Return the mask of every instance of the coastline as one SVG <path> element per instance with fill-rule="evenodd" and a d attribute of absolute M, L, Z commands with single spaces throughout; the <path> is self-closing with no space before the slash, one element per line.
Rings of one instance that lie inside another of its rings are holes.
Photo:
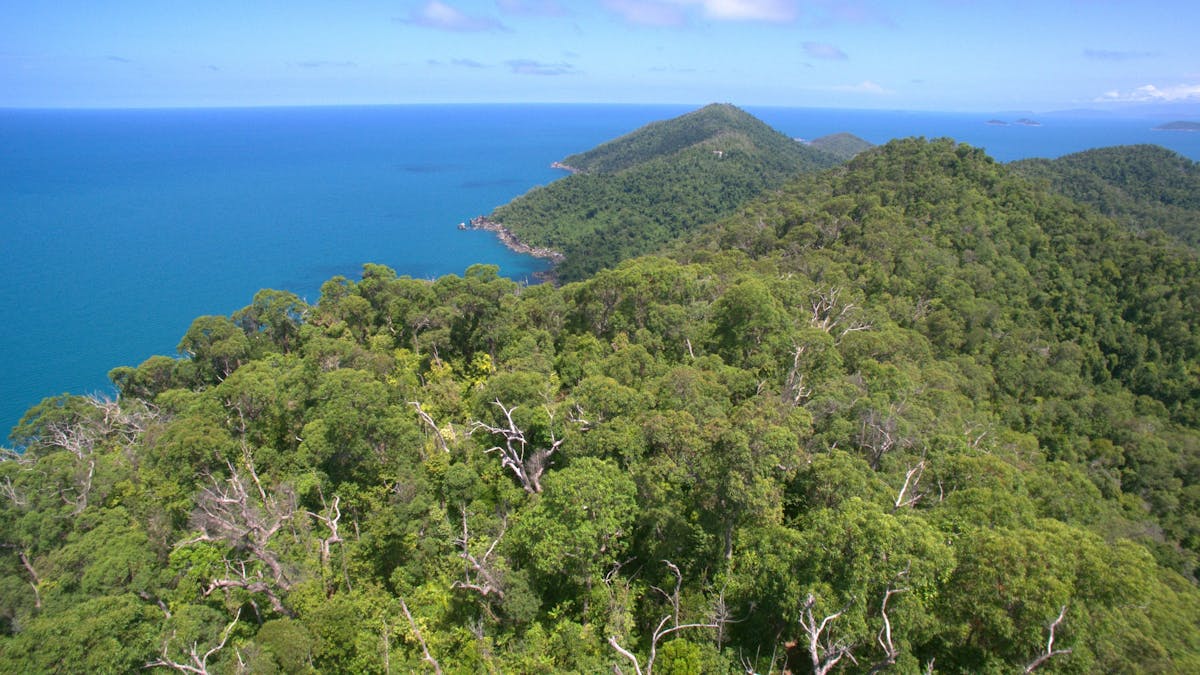
<path fill-rule="evenodd" d="M 485 230 L 494 233 L 502 244 L 511 251 L 551 261 L 550 269 L 540 272 L 534 273 L 533 277 L 547 283 L 558 285 L 556 270 L 556 265 L 566 258 L 561 252 L 547 247 L 536 247 L 523 242 L 508 228 L 502 224 L 492 220 L 484 215 L 478 215 L 459 225 L 459 229 Z M 566 171 L 573 175 L 581 172 L 581 170 L 561 162 L 556 161 L 551 163 L 551 168 Z"/>
<path fill-rule="evenodd" d="M 561 252 L 545 247 L 535 247 L 523 242 L 509 229 L 500 223 L 491 220 L 483 214 L 470 219 L 468 223 L 470 229 L 490 231 L 495 234 L 499 240 L 505 247 L 514 252 L 533 256 L 551 261 L 552 267 L 547 271 L 535 273 L 535 278 L 557 285 L 557 277 L 555 273 L 555 266 L 564 260 L 565 256 Z"/>
<path fill-rule="evenodd" d="M 580 169 L 567 165 L 561 162 L 556 161 L 551 163 L 551 168 L 556 169 L 563 170 L 573 174 L 581 173 Z"/>

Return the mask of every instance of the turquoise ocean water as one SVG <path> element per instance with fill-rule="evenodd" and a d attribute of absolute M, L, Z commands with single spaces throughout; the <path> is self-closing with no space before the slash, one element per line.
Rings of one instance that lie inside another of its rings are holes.
<path fill-rule="evenodd" d="M 262 287 L 288 289 L 314 302 L 321 283 L 337 273 L 355 278 L 364 262 L 377 262 L 417 278 L 459 273 L 475 261 L 499 264 L 504 275 L 523 281 L 544 267 L 543 262 L 505 250 L 489 233 L 457 230 L 457 224 L 561 175 L 549 163 L 655 120 L 689 111 L 686 106 L 459 106 L 101 111 L 0 110 L 0 231 L 5 278 L 0 290 L 0 429 L 8 429 L 30 405 L 57 393 L 112 393 L 105 374 L 115 365 L 136 365 L 152 354 L 171 354 L 193 317 L 237 311 Z M 1037 127 L 987 125 L 995 115 L 979 115 L 750 107 L 750 111 L 790 136 L 808 138 L 846 130 L 876 143 L 902 136 L 950 137 L 982 147 L 1002 162 L 1029 156 L 1051 157 L 1092 147 L 1130 143 L 1158 143 L 1200 160 L 1200 134 L 1150 131 L 1160 120 L 1048 117 Z"/>

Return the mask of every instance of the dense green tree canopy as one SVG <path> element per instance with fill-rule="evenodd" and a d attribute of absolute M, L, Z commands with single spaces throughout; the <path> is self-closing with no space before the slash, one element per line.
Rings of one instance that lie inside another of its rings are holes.
<path fill-rule="evenodd" d="M 715 104 L 675 119 L 655 123 L 582 154 L 564 158 L 563 163 L 579 173 L 536 189 L 499 208 L 489 217 L 510 229 L 525 243 L 557 250 L 566 257 L 556 268 L 562 280 L 580 280 L 629 258 L 650 253 L 692 231 L 696 226 L 726 215 L 763 192 L 781 184 L 800 171 L 826 168 L 839 162 L 838 157 L 794 141 L 733 106 Z"/>
<path fill-rule="evenodd" d="M 311 307 L 289 294 L 265 290 L 232 317 L 199 317 L 180 342 L 181 359 L 158 358 L 112 371 L 120 398 L 48 398 L 20 421 L 0 465 L 0 672 L 102 672 L 165 668 L 204 672 L 648 672 L 1200 672 L 1200 595 L 1195 576 L 1200 529 L 1200 268 L 1195 251 L 1111 220 L 952 140 L 890 142 L 823 174 L 805 174 L 656 257 L 638 257 L 566 286 L 518 286 L 487 265 L 429 282 L 367 264 L 360 280 L 334 278 Z"/>

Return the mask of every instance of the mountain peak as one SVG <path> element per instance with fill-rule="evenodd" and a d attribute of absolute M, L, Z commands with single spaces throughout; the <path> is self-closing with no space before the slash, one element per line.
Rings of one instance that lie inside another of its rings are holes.
<path fill-rule="evenodd" d="M 675 118 L 654 122 L 583 153 L 572 155 L 562 160 L 560 165 L 582 173 L 617 173 L 653 160 L 672 156 L 716 138 L 742 135 L 761 148 L 785 146 L 791 143 L 789 139 L 748 113 L 733 105 L 725 103 L 714 103 Z"/>
<path fill-rule="evenodd" d="M 823 169 L 840 163 L 837 158 L 793 140 L 733 105 L 713 104 L 672 119 L 656 122 L 583 153 L 567 157 L 558 165 L 577 174 L 533 190 L 494 211 L 487 221 L 508 231 L 524 244 L 560 252 L 563 259 L 556 267 L 560 280 L 579 280 L 630 257 L 649 253 L 729 213 L 768 190 L 774 189 L 802 172 Z"/>

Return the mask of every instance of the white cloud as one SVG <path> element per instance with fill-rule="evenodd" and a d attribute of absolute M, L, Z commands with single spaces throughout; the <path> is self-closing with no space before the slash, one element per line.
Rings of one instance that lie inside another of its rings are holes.
<path fill-rule="evenodd" d="M 886 88 L 870 80 L 866 80 L 858 84 L 850 85 L 839 85 L 831 87 L 832 90 L 841 92 L 852 93 L 857 93 L 875 95 L 890 95 L 896 92 Z"/>
<path fill-rule="evenodd" d="M 813 42 L 804 42 L 803 47 L 808 56 L 815 58 L 830 60 L 846 60 L 849 58 L 842 50 L 835 46 L 830 44 Z"/>
<path fill-rule="evenodd" d="M 663 27 L 680 26 L 685 22 L 686 17 L 684 12 L 678 4 L 671 2 L 666 2 L 639 0 L 604 0 L 603 4 L 606 9 L 617 14 L 628 23 L 639 25 Z"/>
<path fill-rule="evenodd" d="M 307 60 L 294 63 L 294 65 L 301 68 L 308 69 L 339 68 L 352 68 L 357 67 L 358 63 L 351 61 L 312 60 Z"/>
<path fill-rule="evenodd" d="M 497 0 L 496 4 L 502 12 L 509 14 L 560 17 L 567 16 L 571 13 L 557 0 Z"/>
<path fill-rule="evenodd" d="M 1158 55 L 1154 52 L 1146 51 L 1127 51 L 1096 49 L 1084 49 L 1084 56 L 1089 59 L 1103 61 L 1125 61 L 1152 58 Z"/>
<path fill-rule="evenodd" d="M 698 12 L 706 18 L 718 21 L 758 21 L 778 23 L 794 21 L 798 15 L 798 0 L 604 0 L 604 7 L 619 15 L 627 22 L 640 25 L 659 26 L 679 26 L 686 23 L 690 14 Z"/>
<path fill-rule="evenodd" d="M 700 4 L 703 8 L 705 15 L 715 19 L 730 20 L 749 20 L 773 22 L 787 22 L 795 19 L 797 15 L 797 3 L 793 0 L 683 0 L 687 4 Z"/>
<path fill-rule="evenodd" d="M 1160 88 L 1152 84 L 1147 84 L 1130 91 L 1124 92 L 1112 90 L 1094 99 L 1095 102 L 1167 102 L 1200 101 L 1200 84 L 1186 84 L 1176 85 Z"/>
<path fill-rule="evenodd" d="M 577 72 L 572 64 L 564 63 L 547 63 L 525 59 L 518 59 L 506 61 L 512 73 L 520 75 L 551 76 L 567 75 Z"/>
<path fill-rule="evenodd" d="M 431 0 L 419 8 L 414 8 L 406 19 L 399 19 L 399 21 L 422 27 L 457 32 L 474 32 L 498 30 L 507 30 L 505 26 L 497 20 L 489 17 L 472 15 L 467 14 L 456 8 L 437 0 Z"/>

